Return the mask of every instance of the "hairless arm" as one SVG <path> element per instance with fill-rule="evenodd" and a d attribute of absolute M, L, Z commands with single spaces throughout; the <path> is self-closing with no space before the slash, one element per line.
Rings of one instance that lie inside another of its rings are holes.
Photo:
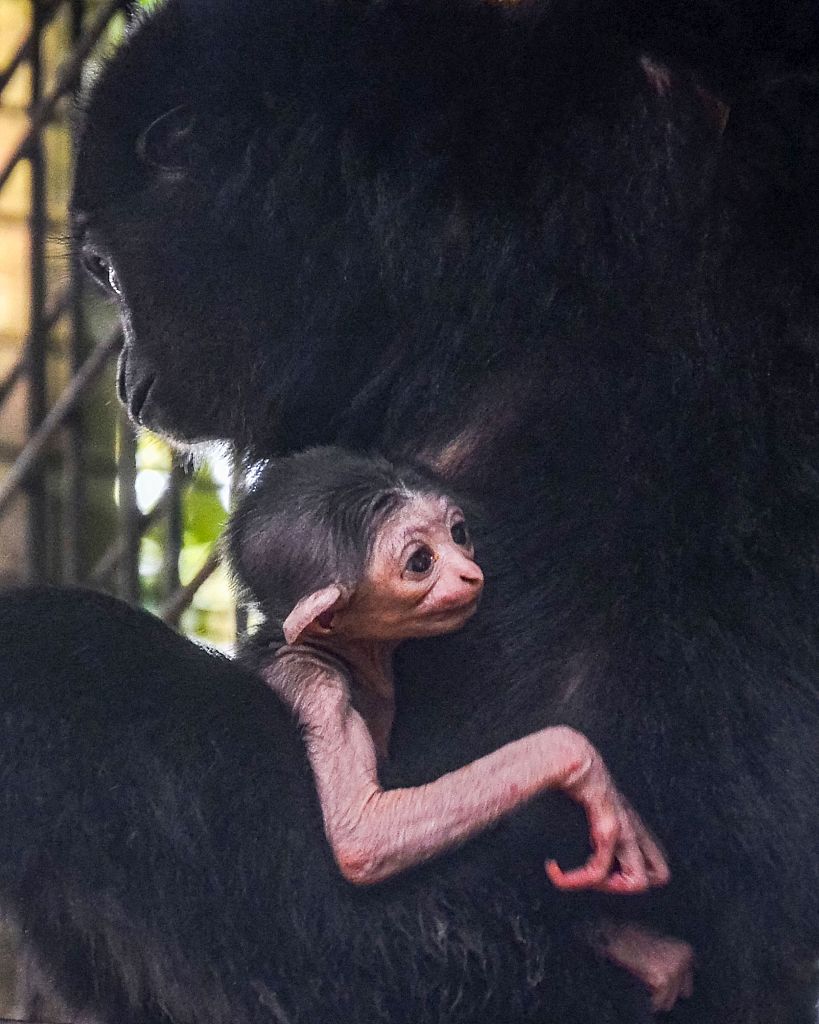
<path fill-rule="evenodd" d="M 343 876 L 356 885 L 373 885 L 465 842 L 548 789 L 561 789 L 583 806 L 588 817 L 594 852 L 583 867 L 565 874 L 553 863 L 546 868 L 553 883 L 563 888 L 596 888 L 605 892 L 632 893 L 666 882 L 669 876 L 663 855 L 641 821 L 617 790 L 597 751 L 579 732 L 564 726 L 547 728 L 513 742 L 424 786 L 384 791 L 378 781 L 376 751 L 366 723 L 352 706 L 346 681 L 329 668 L 310 661 L 301 664 L 291 656 L 286 667 L 272 666 L 264 673 L 266 679 L 294 709 L 303 727 L 306 746 L 316 782 L 326 833 Z"/>
<path fill-rule="evenodd" d="M 316 780 L 326 833 L 341 873 L 351 884 L 373 885 L 459 845 L 547 789 L 561 788 L 586 809 L 595 851 L 584 866 L 564 875 L 553 862 L 546 867 L 550 878 L 559 887 L 629 893 L 666 882 L 669 876 L 663 856 L 639 818 L 619 794 L 595 748 L 579 732 L 563 726 L 537 731 L 424 786 L 384 791 L 378 783 L 376 750 L 366 723 L 352 705 L 345 679 L 320 661 L 289 656 L 286 666 L 273 663 L 263 673 L 269 684 L 293 707 L 303 727 L 306 747 Z M 604 923 L 590 939 L 598 953 L 629 971 L 647 987 L 654 1011 L 671 1010 L 677 999 L 691 994 L 693 984 L 693 951 L 686 942 L 653 933 L 639 925 Z"/>

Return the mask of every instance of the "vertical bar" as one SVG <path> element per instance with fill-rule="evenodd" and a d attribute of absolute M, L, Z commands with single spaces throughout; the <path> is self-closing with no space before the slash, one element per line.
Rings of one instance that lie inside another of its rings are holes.
<path fill-rule="evenodd" d="M 26 355 L 26 365 L 28 389 L 28 436 L 36 432 L 46 413 L 46 367 L 47 333 L 45 329 L 46 275 L 45 257 L 46 225 L 45 161 L 42 136 L 38 133 L 31 141 L 28 152 L 31 178 L 31 198 L 29 222 L 30 262 L 30 298 L 29 337 Z M 28 509 L 27 524 L 27 555 L 29 580 L 44 581 L 47 575 L 46 541 L 47 517 L 44 469 L 42 461 L 30 474 L 25 487 Z M 32 42 L 30 56 L 30 115 L 41 101 L 43 85 L 42 52 L 43 9 L 41 0 L 35 0 L 32 11 Z"/>
<path fill-rule="evenodd" d="M 180 585 L 179 562 L 183 541 L 184 520 L 182 502 L 182 492 L 186 474 L 182 466 L 174 461 L 168 483 L 166 529 L 166 545 L 164 554 L 163 577 L 165 599 L 170 599 L 176 592 Z"/>
<path fill-rule="evenodd" d="M 63 578 L 66 583 L 76 583 L 82 581 L 85 571 L 85 558 L 83 548 L 83 526 L 86 514 L 86 492 L 83 412 L 79 406 L 72 414 L 66 425 L 64 459 L 63 558 Z M 74 376 L 80 368 L 87 349 L 86 329 L 83 305 L 83 280 L 76 251 L 71 253 L 69 296 L 70 330 L 68 354 L 70 374 Z M 84 5 L 82 0 L 70 0 L 70 35 L 73 47 L 82 36 Z"/>
<path fill-rule="evenodd" d="M 136 497 L 136 438 L 133 428 L 123 409 L 120 415 L 118 465 L 119 505 L 121 525 L 121 532 L 124 542 L 123 556 L 119 564 L 119 596 L 135 606 L 140 600 L 139 560 L 141 533 L 141 519 Z"/>

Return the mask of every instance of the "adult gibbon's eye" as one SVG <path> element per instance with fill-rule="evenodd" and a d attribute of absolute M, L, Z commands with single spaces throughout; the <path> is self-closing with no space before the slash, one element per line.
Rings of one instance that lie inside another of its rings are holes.
<path fill-rule="evenodd" d="M 84 249 L 81 255 L 81 261 L 84 268 L 96 283 L 106 291 L 121 295 L 121 288 L 115 271 L 112 265 L 93 249 Z"/>
<path fill-rule="evenodd" d="M 466 546 L 470 543 L 469 532 L 465 522 L 462 520 L 452 524 L 451 529 L 451 536 L 454 542 L 460 546 Z"/>
<path fill-rule="evenodd" d="M 434 555 L 428 546 L 421 546 L 414 551 L 407 561 L 405 566 L 406 570 L 414 574 L 421 575 L 427 574 L 431 569 L 434 562 Z"/>

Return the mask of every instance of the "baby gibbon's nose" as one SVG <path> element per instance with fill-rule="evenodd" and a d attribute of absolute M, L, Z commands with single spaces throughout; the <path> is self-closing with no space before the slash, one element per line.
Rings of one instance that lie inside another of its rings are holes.
<path fill-rule="evenodd" d="M 463 582 L 468 584 L 477 588 L 482 588 L 484 581 L 484 577 L 481 569 L 477 563 L 462 555 L 462 564 L 459 568 L 460 577 Z"/>

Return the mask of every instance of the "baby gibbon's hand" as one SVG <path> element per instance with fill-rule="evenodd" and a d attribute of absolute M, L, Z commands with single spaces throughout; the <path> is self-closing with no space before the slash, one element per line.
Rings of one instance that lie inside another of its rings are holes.
<path fill-rule="evenodd" d="M 654 1012 L 670 1012 L 679 998 L 688 998 L 693 994 L 695 953 L 688 943 L 674 937 L 658 935 L 642 925 L 630 924 L 603 926 L 601 938 L 595 944 L 598 951 L 614 963 L 625 969 L 644 984 L 651 996 L 651 1005 Z"/>
<path fill-rule="evenodd" d="M 560 787 L 584 808 L 588 821 L 593 852 L 585 864 L 578 868 L 564 872 L 555 861 L 547 862 L 546 873 L 556 887 L 570 891 L 588 889 L 615 894 L 635 894 L 644 892 L 650 888 L 667 884 L 670 878 L 670 872 L 664 856 L 653 836 L 616 786 L 598 751 L 580 733 L 576 733 L 580 756 L 579 767 L 574 767 Z"/>

